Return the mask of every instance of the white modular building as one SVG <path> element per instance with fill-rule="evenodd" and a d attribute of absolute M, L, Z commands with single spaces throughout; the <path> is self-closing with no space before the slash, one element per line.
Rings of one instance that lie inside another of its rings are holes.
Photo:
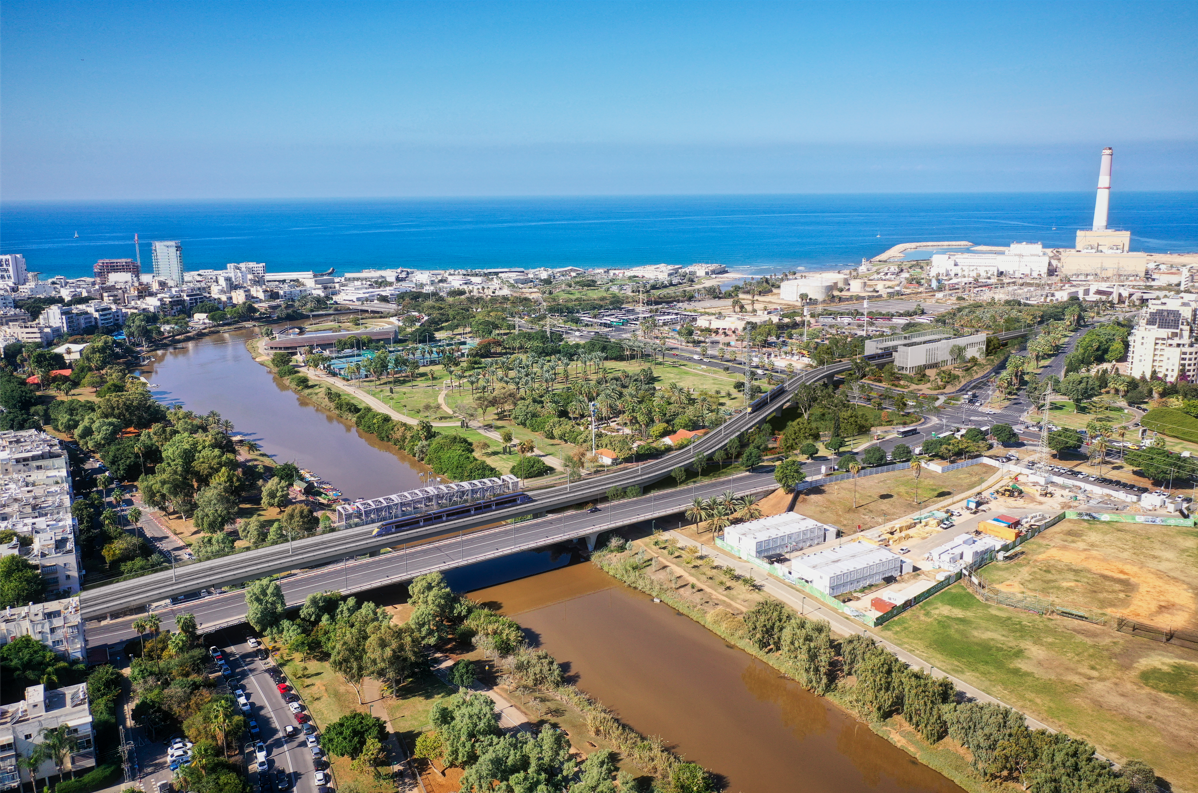
<path fill-rule="evenodd" d="M 856 541 L 800 557 L 791 561 L 791 577 L 808 583 L 818 590 L 830 596 L 836 596 L 878 583 L 891 576 L 897 577 L 904 572 L 904 563 L 901 557 L 886 549 L 863 542 Z"/>
<path fill-rule="evenodd" d="M 788 512 L 727 527 L 724 531 L 724 541 L 745 556 L 761 558 L 781 553 L 787 553 L 816 545 L 835 538 L 838 530 L 832 526 L 823 524 L 805 516 Z"/>
<path fill-rule="evenodd" d="M 947 543 L 932 550 L 929 554 L 930 559 L 941 569 L 956 571 L 972 565 L 985 557 L 987 553 L 1000 549 L 1007 542 L 995 536 L 984 534 L 980 536 L 965 535 L 960 536 Z"/>
<path fill-rule="evenodd" d="M 1048 275 L 1050 258 L 1044 253 L 1041 243 L 1013 243 L 1006 252 L 954 253 L 933 254 L 930 265 L 929 275 L 945 279 L 979 280 L 992 280 L 1000 277 L 1015 278 L 1042 278 Z"/>

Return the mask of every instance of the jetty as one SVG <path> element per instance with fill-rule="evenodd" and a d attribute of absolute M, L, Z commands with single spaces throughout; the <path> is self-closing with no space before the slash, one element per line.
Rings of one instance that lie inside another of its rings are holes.
<path fill-rule="evenodd" d="M 910 250 L 942 248 L 968 248 L 973 247 L 973 243 L 966 241 L 945 241 L 941 242 L 917 242 L 903 243 L 892 247 L 882 254 L 870 260 L 873 263 L 889 262 L 902 260 L 904 253 Z"/>

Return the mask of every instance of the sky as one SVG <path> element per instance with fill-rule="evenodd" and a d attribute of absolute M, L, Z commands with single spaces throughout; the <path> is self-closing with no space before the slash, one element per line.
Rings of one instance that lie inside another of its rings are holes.
<path fill-rule="evenodd" d="M 1115 147 L 1115 186 L 1125 190 L 1195 190 L 1198 182 L 1198 3 L 1005 2 L 1001 3 L 491 2 L 68 2 L 5 0 L 0 9 L 0 201 L 49 200 L 885 192 L 1069 191 L 1094 189 L 1101 147 Z"/>

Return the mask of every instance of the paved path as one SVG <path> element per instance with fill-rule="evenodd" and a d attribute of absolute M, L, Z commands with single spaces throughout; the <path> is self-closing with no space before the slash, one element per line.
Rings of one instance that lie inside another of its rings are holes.
<path fill-rule="evenodd" d="M 366 678 L 363 683 L 363 698 L 366 700 L 369 714 L 385 722 L 387 737 L 384 745 L 389 748 L 388 755 L 391 762 L 391 775 L 397 790 L 406 793 L 415 793 L 415 791 L 425 791 L 418 772 L 410 763 L 410 759 L 404 745 L 393 726 L 385 705 L 379 704 L 380 713 L 376 715 L 374 708 L 377 703 L 382 703 L 383 697 L 381 684 L 373 678 Z"/>
<path fill-rule="evenodd" d="M 348 393 L 360 399 L 373 409 L 385 414 L 398 421 L 412 425 L 418 424 L 420 420 L 398 412 L 382 401 L 362 389 L 347 383 L 310 367 L 304 367 L 304 372 L 314 379 L 325 383 Z M 459 421 L 439 422 L 433 421 L 432 426 L 459 426 Z"/>
<path fill-rule="evenodd" d="M 501 434 L 493 430 L 485 428 L 478 422 L 468 420 L 468 426 L 486 437 L 502 442 Z M 565 470 L 565 463 L 556 456 L 541 453 L 536 455 L 553 467 L 560 473 Z M 445 412 L 453 414 L 453 410 L 447 405 L 448 390 L 443 387 L 439 394 L 438 399 L 439 404 Z"/>
<path fill-rule="evenodd" d="M 476 681 L 470 688 L 474 691 L 485 695 L 494 702 L 499 716 L 499 725 L 506 730 L 514 730 L 529 731 L 530 723 L 524 714 L 510 701 L 492 689 Z M 433 654 L 431 658 L 434 664 L 433 669 L 434 673 L 449 685 L 449 672 L 454 663 L 453 659 L 441 654 Z"/>

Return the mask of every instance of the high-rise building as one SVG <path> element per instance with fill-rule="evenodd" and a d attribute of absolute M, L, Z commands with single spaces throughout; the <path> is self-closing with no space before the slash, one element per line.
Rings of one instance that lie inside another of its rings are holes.
<path fill-rule="evenodd" d="M 180 241 L 154 241 L 152 244 L 153 274 L 155 278 L 172 282 L 180 287 L 184 282 L 184 268 L 181 245 Z"/>
<path fill-rule="evenodd" d="M 133 276 L 135 285 L 140 275 L 140 265 L 132 259 L 99 259 L 94 266 L 94 276 L 98 285 L 103 285 L 107 283 L 109 275 L 117 273 L 127 273 Z"/>
<path fill-rule="evenodd" d="M 1198 317 L 1198 302 L 1183 297 L 1152 300 L 1143 311 L 1129 338 L 1128 374 L 1133 377 L 1159 377 L 1169 382 L 1185 379 L 1192 382 L 1198 378 L 1198 335 L 1195 324 Z"/>
<path fill-rule="evenodd" d="M 20 286 L 26 283 L 27 279 L 26 265 L 24 256 L 19 254 L 0 255 L 0 284 L 12 286 Z"/>

